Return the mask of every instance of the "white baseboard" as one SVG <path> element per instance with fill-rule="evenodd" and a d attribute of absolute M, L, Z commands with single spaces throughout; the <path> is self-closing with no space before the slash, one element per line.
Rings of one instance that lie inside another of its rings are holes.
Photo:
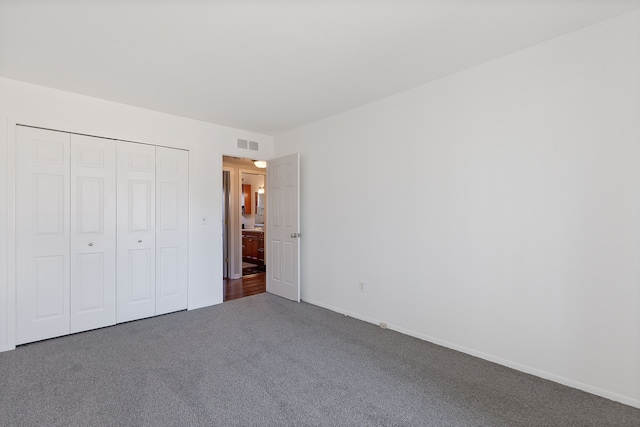
<path fill-rule="evenodd" d="M 439 339 L 405 328 L 395 325 L 387 323 L 387 329 L 392 330 L 448 348 L 514 369 L 529 374 L 580 390 L 630 406 L 640 409 L 640 400 L 631 398 L 623 395 L 573 380 L 515 362 L 482 352 Z M 383 321 L 366 316 L 306 298 L 302 298 L 304 302 L 361 320 L 373 324 L 378 325 Z"/>
<path fill-rule="evenodd" d="M 15 349 L 15 346 L 0 346 L 0 353 L 3 352 L 13 350 Z"/>

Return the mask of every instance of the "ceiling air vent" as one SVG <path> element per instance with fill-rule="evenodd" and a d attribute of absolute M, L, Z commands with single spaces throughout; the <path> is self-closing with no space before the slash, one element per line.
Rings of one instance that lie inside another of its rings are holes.
<path fill-rule="evenodd" d="M 249 141 L 249 149 L 254 151 L 258 151 L 259 147 L 259 146 L 258 142 L 253 141 Z"/>
<path fill-rule="evenodd" d="M 238 139 L 237 142 L 237 147 L 243 149 L 247 149 L 248 147 L 248 141 L 243 139 Z"/>

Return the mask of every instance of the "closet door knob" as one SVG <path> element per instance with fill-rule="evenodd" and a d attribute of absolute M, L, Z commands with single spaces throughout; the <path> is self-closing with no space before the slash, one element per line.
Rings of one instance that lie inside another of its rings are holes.
<path fill-rule="evenodd" d="M 93 246 L 93 243 L 89 243 L 88 246 Z"/>
<path fill-rule="evenodd" d="M 142 240 L 138 240 L 138 243 L 142 243 Z"/>

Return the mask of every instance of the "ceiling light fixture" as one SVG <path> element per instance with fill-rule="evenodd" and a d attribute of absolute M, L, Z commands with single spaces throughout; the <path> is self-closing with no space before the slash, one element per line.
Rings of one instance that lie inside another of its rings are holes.
<path fill-rule="evenodd" d="M 267 166 L 267 162 L 262 160 L 254 160 L 253 162 L 255 166 L 255 167 L 260 168 L 266 168 Z"/>
<path fill-rule="evenodd" d="M 265 192 L 264 187 L 262 186 L 260 186 L 258 190 L 258 194 L 264 194 Z"/>

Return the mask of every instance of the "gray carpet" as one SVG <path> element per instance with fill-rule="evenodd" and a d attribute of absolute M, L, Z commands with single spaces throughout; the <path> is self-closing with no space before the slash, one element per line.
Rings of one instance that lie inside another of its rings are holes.
<path fill-rule="evenodd" d="M 149 426 L 175 425 L 272 426 L 640 426 L 639 410 L 541 379 L 303 303 L 293 303 L 265 293 L 190 312 L 182 312 L 27 345 L 0 355 L 0 425 Z"/>

